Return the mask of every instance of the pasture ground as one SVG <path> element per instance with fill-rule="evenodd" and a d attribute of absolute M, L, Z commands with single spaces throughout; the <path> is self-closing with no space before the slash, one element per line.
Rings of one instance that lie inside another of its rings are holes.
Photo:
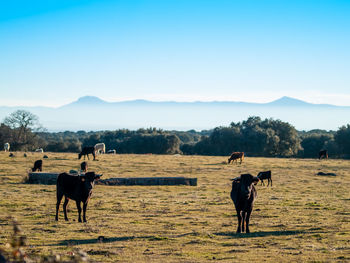
<path fill-rule="evenodd" d="M 23 184 L 24 177 L 34 161 L 48 155 L 50 159 L 43 159 L 43 169 L 47 172 L 60 172 L 78 169 L 81 161 L 77 159 L 77 154 L 49 153 L 29 153 L 27 158 L 22 157 L 24 153 L 16 152 L 14 158 L 8 157 L 8 153 L 0 153 L 0 248 L 4 249 L 12 234 L 12 224 L 8 216 L 16 217 L 28 239 L 25 249 L 31 255 L 39 256 L 57 253 L 67 258 L 76 248 L 85 251 L 93 262 L 266 262 L 350 262 L 350 160 L 289 159 L 269 158 L 245 158 L 242 165 L 230 165 L 224 164 L 228 157 L 165 155 L 99 155 L 96 161 L 89 160 L 89 170 L 103 173 L 103 178 L 118 177 L 175 176 L 198 177 L 198 186 L 95 186 L 87 211 L 88 223 L 78 223 L 75 203 L 70 201 L 68 215 L 70 222 L 64 222 L 62 206 L 60 212 L 60 222 L 54 221 L 56 196 L 55 186 Z M 251 218 L 251 234 L 236 234 L 237 220 L 233 204 L 229 196 L 231 188 L 230 178 L 249 172 L 255 175 L 263 170 L 272 170 L 273 188 L 257 185 L 258 195 Z M 337 176 L 316 176 L 319 171 L 336 173 Z M 96 239 L 101 235 L 106 239 L 101 243 Z"/>

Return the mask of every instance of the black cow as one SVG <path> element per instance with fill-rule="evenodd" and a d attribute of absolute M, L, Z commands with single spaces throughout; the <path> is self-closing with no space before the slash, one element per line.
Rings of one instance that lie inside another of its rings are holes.
<path fill-rule="evenodd" d="M 81 169 L 81 172 L 86 173 L 88 169 L 88 163 L 84 161 L 84 163 L 83 161 L 80 165 Z"/>
<path fill-rule="evenodd" d="M 325 159 L 328 159 L 328 151 L 326 150 L 322 150 L 320 151 L 319 152 L 319 158 L 320 160 L 323 156 Z"/>
<path fill-rule="evenodd" d="M 231 194 L 231 198 L 235 206 L 237 213 L 238 220 L 238 224 L 237 233 L 245 232 L 244 222 L 246 222 L 246 233 L 250 233 L 249 226 L 249 221 L 250 217 L 253 207 L 253 202 L 257 195 L 257 192 L 253 184 L 256 184 L 260 179 L 250 174 L 242 174 L 240 177 L 233 179 L 232 186 Z"/>
<path fill-rule="evenodd" d="M 34 163 L 34 167 L 32 168 L 32 172 L 36 172 L 37 171 L 42 172 L 42 167 L 43 161 L 41 160 L 36 160 Z"/>
<path fill-rule="evenodd" d="M 83 202 L 83 222 L 86 222 L 86 210 L 90 196 L 91 198 L 92 190 L 94 185 L 94 181 L 99 179 L 103 175 L 97 175 L 93 172 L 88 172 L 83 176 L 71 175 L 66 173 L 62 173 L 58 175 L 57 182 L 57 192 L 56 215 L 56 221 L 58 221 L 58 213 L 61 200 L 65 195 L 65 200 L 63 205 L 65 220 L 68 221 L 67 213 L 66 208 L 70 199 L 75 200 L 77 205 L 78 213 L 78 221 L 82 223 L 81 216 L 81 202 Z"/>
<path fill-rule="evenodd" d="M 95 150 L 94 146 L 86 146 L 88 147 L 83 147 L 82 151 L 81 152 L 80 154 L 79 152 L 78 158 L 81 159 L 81 156 L 84 155 L 84 159 L 85 161 L 85 156 L 87 156 L 89 160 L 89 154 L 92 154 L 95 161 Z"/>
<path fill-rule="evenodd" d="M 265 185 L 263 181 L 263 180 L 267 179 L 268 181 L 268 185 L 267 185 L 268 187 L 271 181 L 271 186 L 272 188 L 272 184 L 271 171 L 269 170 L 270 171 L 259 172 L 257 176 L 259 179 L 260 181 L 261 179 L 261 185 Z"/>

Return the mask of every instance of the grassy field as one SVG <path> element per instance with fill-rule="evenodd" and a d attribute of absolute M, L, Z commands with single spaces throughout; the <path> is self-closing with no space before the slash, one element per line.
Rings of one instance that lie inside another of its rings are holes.
<path fill-rule="evenodd" d="M 16 152 L 14 158 L 8 157 L 8 153 L 0 153 L 0 247 L 4 248 L 12 234 L 12 226 L 8 216 L 16 217 L 28 239 L 25 249 L 31 255 L 49 255 L 56 252 L 66 258 L 77 249 L 85 251 L 93 262 L 205 262 L 209 261 L 216 262 L 350 262 L 350 160 L 285 159 L 273 158 L 246 158 L 241 165 L 228 165 L 224 163 L 228 157 L 222 157 L 167 155 L 107 155 L 99 156 L 97 161 L 89 161 L 89 170 L 102 173 L 104 178 L 117 177 L 175 176 L 198 177 L 198 186 L 95 186 L 87 211 L 87 223 L 77 223 L 77 210 L 74 202 L 69 203 L 68 222 L 64 221 L 62 207 L 59 222 L 54 221 L 56 196 L 55 186 L 23 184 L 23 180 L 28 170 L 33 164 L 34 160 L 42 158 L 42 153 L 29 153 L 27 158 L 23 158 L 23 153 Z M 256 174 L 265 170 L 272 170 L 273 187 L 257 186 L 258 195 L 251 218 L 251 234 L 236 234 L 237 220 L 233 204 L 229 196 L 231 188 L 230 179 L 244 173 Z M 46 153 L 50 159 L 44 159 L 43 170 L 49 172 L 61 172 L 79 168 L 80 162 L 77 158 L 77 154 Z M 337 176 L 316 176 L 319 171 L 336 173 Z M 99 236 L 105 236 L 104 242 L 97 241 Z"/>

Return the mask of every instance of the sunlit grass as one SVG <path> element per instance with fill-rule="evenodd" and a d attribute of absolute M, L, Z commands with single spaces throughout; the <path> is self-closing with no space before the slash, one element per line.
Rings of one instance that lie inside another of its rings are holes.
<path fill-rule="evenodd" d="M 16 158 L 10 158 L 7 153 L 0 153 L 0 247 L 4 246 L 11 236 L 11 223 L 6 217 L 11 215 L 17 218 L 28 238 L 27 252 L 37 255 L 47 255 L 51 253 L 59 253 L 63 256 L 78 248 L 87 252 L 92 260 L 100 262 L 114 262 L 118 260 L 125 262 L 203 262 L 210 261 L 233 262 L 237 261 L 248 262 L 267 261 L 284 262 L 301 262 L 350 261 L 350 245 L 350 162 L 345 160 L 290 159 L 266 158 L 246 158 L 242 165 L 227 165 L 223 163 L 228 157 L 153 155 L 108 155 L 98 156 L 97 161 L 89 160 L 89 170 L 103 173 L 103 178 L 119 177 L 182 176 L 198 178 L 198 186 L 95 186 L 88 208 L 87 223 L 77 223 L 77 212 L 74 202 L 70 202 L 68 216 L 70 221 L 65 223 L 61 207 L 59 222 L 54 221 L 56 196 L 55 186 L 23 184 L 23 179 L 35 160 L 42 158 L 43 154 L 33 153 L 24 158 L 22 153 L 15 153 Z M 272 170 L 273 187 L 257 186 L 258 195 L 251 218 L 251 234 L 235 234 L 237 224 L 233 205 L 229 195 L 231 188 L 230 179 L 247 172 L 256 175 L 259 171 Z M 49 172 L 61 172 L 79 168 L 80 162 L 77 158 L 77 154 L 45 153 L 50 159 L 44 159 L 43 170 Z M 319 176 L 315 175 L 320 171 L 337 173 L 337 177 Z M 97 240 L 100 236 L 104 237 L 103 243 Z"/>

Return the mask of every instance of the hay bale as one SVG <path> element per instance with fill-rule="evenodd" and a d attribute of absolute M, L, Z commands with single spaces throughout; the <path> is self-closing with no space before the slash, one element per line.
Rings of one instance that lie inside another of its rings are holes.
<path fill-rule="evenodd" d="M 95 182 L 96 184 L 103 185 L 109 185 L 113 186 L 124 185 L 126 186 L 139 185 L 149 186 L 154 185 L 180 185 L 197 186 L 197 178 L 173 177 L 135 177 L 133 178 L 119 178 L 101 179 Z M 32 172 L 28 174 L 28 183 L 33 184 L 38 184 L 55 185 L 57 181 L 58 173 L 36 172 Z M 73 170 L 69 171 L 72 172 Z"/>
<path fill-rule="evenodd" d="M 132 178 L 119 178 L 101 179 L 97 181 L 97 184 L 106 185 L 124 185 L 128 186 L 135 185 L 142 185 L 146 186 L 157 185 L 182 185 L 197 186 L 197 178 L 174 177 L 173 177 L 136 177 Z"/>
<path fill-rule="evenodd" d="M 37 172 L 36 172 L 32 172 L 28 174 L 28 180 L 27 182 L 31 184 L 40 184 L 51 185 L 55 185 L 57 181 L 58 173 Z"/>

